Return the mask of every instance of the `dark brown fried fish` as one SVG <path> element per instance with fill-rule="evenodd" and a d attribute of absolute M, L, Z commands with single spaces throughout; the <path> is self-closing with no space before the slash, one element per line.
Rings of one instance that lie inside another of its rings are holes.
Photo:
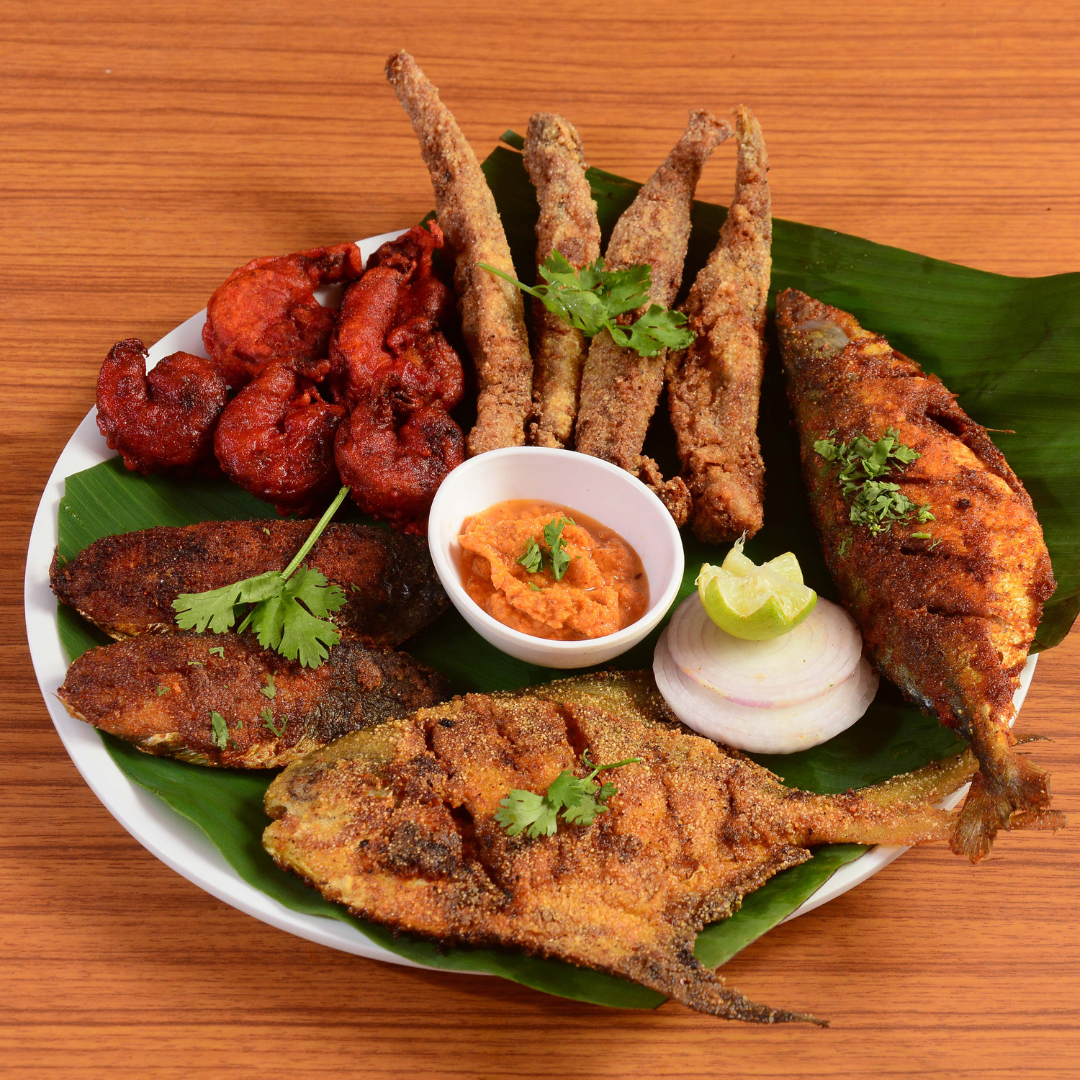
<path fill-rule="evenodd" d="M 58 693 L 70 714 L 133 744 L 145 752 L 205 765 L 245 768 L 278 768 L 349 733 L 403 716 L 446 697 L 447 679 L 406 655 L 386 649 L 370 649 L 355 640 L 343 640 L 330 650 L 329 659 L 314 671 L 263 648 L 247 635 L 178 633 L 173 635 L 146 635 L 91 650 L 74 660 Z"/>
<path fill-rule="evenodd" d="M 694 940 L 701 927 L 737 911 L 742 898 L 779 871 L 809 859 L 811 845 L 835 842 L 912 844 L 949 837 L 954 816 L 928 805 L 961 784 L 975 768 L 970 754 L 880 786 L 833 797 L 786 789 L 774 775 L 739 754 L 686 732 L 666 708 L 647 673 L 576 678 L 514 694 L 472 695 L 342 739 L 287 768 L 266 791 L 266 808 L 274 821 L 264 832 L 263 845 L 276 860 L 363 918 L 447 941 L 505 945 L 627 977 L 713 1015 L 768 1023 L 813 1019 L 803 1014 L 753 1004 L 694 959 Z M 583 776 L 582 753 L 587 747 L 598 764 L 641 757 L 643 761 L 605 775 L 618 785 L 607 811 L 588 827 L 560 822 L 556 836 L 509 836 L 493 817 L 512 788 L 542 793 L 564 769 Z"/>
<path fill-rule="evenodd" d="M 763 524 L 764 468 L 757 433 L 758 409 L 766 348 L 764 335 L 771 268 L 771 223 L 767 157 L 760 126 L 748 109 L 736 108 L 738 162 L 735 194 L 717 246 L 697 278 L 682 308 L 697 339 L 689 349 L 669 355 L 667 367 L 669 406 L 683 472 L 693 500 L 692 525 L 697 538 L 711 544 L 757 534 Z"/>
<path fill-rule="evenodd" d="M 536 227 L 537 242 L 536 261 L 539 267 L 557 250 L 575 270 L 595 262 L 600 253 L 600 233 L 596 205 L 585 173 L 587 168 L 580 136 L 570 122 L 554 113 L 535 113 L 530 120 L 524 146 L 524 163 L 535 188 L 540 209 Z M 530 427 L 530 440 L 534 445 L 557 448 L 571 445 L 582 369 L 586 353 L 585 335 L 548 310 L 539 298 L 533 305 L 534 394 L 536 419 Z"/>
<path fill-rule="evenodd" d="M 532 364 L 525 325 L 522 295 L 515 286 L 478 266 L 483 261 L 516 278 L 515 270 L 496 204 L 475 155 L 449 109 L 442 103 L 437 90 L 408 53 L 400 52 L 387 59 L 386 75 L 413 124 L 434 188 L 438 220 L 455 260 L 454 277 L 465 340 L 476 367 L 479 384 L 477 420 L 466 441 L 470 457 L 489 450 L 523 444 L 532 404 Z"/>
<path fill-rule="evenodd" d="M 642 478 L 657 492 L 681 526 L 690 511 L 690 499 L 685 483 L 678 476 L 666 484 L 654 462 L 640 454 L 662 388 L 665 363 L 664 353 L 648 358 L 616 344 L 606 330 L 592 339 L 582 376 L 579 411 L 575 429 L 575 449 L 609 461 Z M 715 147 L 732 133 L 730 126 L 703 110 L 693 111 L 685 133 L 616 224 L 605 255 L 606 269 L 617 270 L 645 264 L 651 268 L 650 301 L 668 309 L 674 302 L 681 283 L 690 232 L 690 217 L 694 193 L 703 165 Z"/>
<path fill-rule="evenodd" d="M 983 428 L 968 417 L 939 379 L 891 348 L 885 338 L 863 329 L 851 315 L 790 289 L 777 299 L 777 328 L 800 440 L 803 472 L 826 561 L 844 602 L 861 628 L 867 657 L 914 701 L 968 738 L 982 768 L 967 799 L 954 847 L 975 861 L 987 855 L 998 827 L 1060 828 L 1065 818 L 1049 808 L 1048 774 L 1016 752 L 1010 722 L 1014 718 L 1013 697 L 1041 616 L 1042 605 L 1055 588 L 1048 551 L 1029 495 Z M 935 520 L 923 524 L 897 523 L 878 535 L 850 520 L 851 509 L 836 478 L 838 469 L 815 451 L 815 440 L 845 442 L 860 434 L 877 441 L 890 429 L 920 457 L 888 478 L 916 506 L 927 505 Z"/>
<path fill-rule="evenodd" d="M 100 539 L 64 565 L 55 556 L 51 569 L 51 584 L 58 598 L 115 638 L 175 630 L 175 612 L 171 604 L 178 594 L 213 590 L 268 571 L 285 569 L 315 525 L 310 521 L 250 521 L 210 521 L 184 527 L 160 527 Z M 348 602 L 332 617 L 339 628 L 369 645 L 394 646 L 407 639 L 434 620 L 449 604 L 430 560 L 425 539 L 368 526 L 347 524 L 328 526 L 305 561 L 343 589 Z"/>

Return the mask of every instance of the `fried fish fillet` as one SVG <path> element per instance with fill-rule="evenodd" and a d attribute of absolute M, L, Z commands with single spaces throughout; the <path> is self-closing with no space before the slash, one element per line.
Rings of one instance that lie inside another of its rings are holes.
<path fill-rule="evenodd" d="M 540 267 L 554 251 L 558 251 L 577 270 L 596 261 L 600 253 L 600 232 L 596 207 L 585 172 L 587 168 L 582 142 L 575 128 L 563 117 L 550 113 L 535 113 L 529 121 L 524 150 L 524 164 L 535 187 L 540 210 L 536 228 L 537 241 L 536 262 Z M 585 335 L 548 310 L 538 298 L 533 303 L 534 398 L 536 419 L 530 427 L 530 440 L 535 446 L 567 447 L 572 440 L 582 368 L 586 352 Z"/>
<path fill-rule="evenodd" d="M 771 202 L 767 177 L 768 163 L 760 126 L 749 110 L 741 106 L 735 110 L 738 153 L 735 195 L 716 247 L 682 307 L 697 340 L 685 351 L 669 354 L 667 373 L 670 412 L 683 472 L 693 500 L 692 525 L 697 538 L 712 544 L 757 534 L 763 524 L 764 468 L 757 432 L 758 409 L 766 349 L 764 333 L 771 268 Z"/>
<path fill-rule="evenodd" d="M 912 844 L 949 837 L 954 816 L 928 805 L 960 785 L 976 767 L 970 754 L 876 788 L 825 797 L 785 788 L 774 775 L 743 756 L 687 732 L 671 715 L 646 672 L 575 678 L 514 694 L 472 695 L 342 739 L 292 765 L 269 786 L 264 804 L 274 821 L 265 831 L 262 844 L 275 860 L 363 918 L 446 941 L 506 945 L 629 978 L 713 1015 L 768 1023 L 814 1019 L 803 1014 L 754 1004 L 694 959 L 694 940 L 699 929 L 736 911 L 743 897 L 781 870 L 807 860 L 810 845 L 835 842 Z M 560 822 L 556 835 L 530 839 L 525 832 L 513 838 L 494 820 L 501 800 L 514 788 L 543 793 L 563 770 L 586 774 L 581 758 L 587 747 L 597 764 L 643 758 L 606 776 L 619 788 L 606 811 L 587 827 Z"/>
<path fill-rule="evenodd" d="M 526 423 L 532 408 L 532 364 L 525 325 L 522 295 L 515 286 L 478 266 L 484 261 L 514 278 L 515 270 L 497 207 L 475 155 L 454 118 L 411 55 L 403 51 L 387 59 L 386 75 L 413 124 L 434 187 L 438 223 L 455 258 L 454 279 L 465 340 L 476 367 L 479 383 L 477 422 L 466 439 L 470 457 L 489 450 L 524 444 Z"/>
<path fill-rule="evenodd" d="M 178 594 L 211 590 L 273 570 L 284 570 L 311 531 L 314 521 L 257 520 L 253 521 L 208 521 L 184 527 L 160 527 L 102 538 L 64 565 L 54 556 L 50 583 L 58 598 L 115 639 L 176 629 L 173 602 Z M 431 563 L 426 540 L 368 526 L 346 524 L 328 526 L 304 563 L 319 570 L 344 591 L 347 603 L 332 616 L 338 627 L 369 645 L 395 646 L 431 623 L 449 604 Z"/>
<path fill-rule="evenodd" d="M 1065 818 L 1049 809 L 1048 774 L 1015 752 L 1010 724 L 1015 715 L 1012 700 L 1046 601 L 1055 587 L 1048 551 L 1030 497 L 984 429 L 967 416 L 941 381 L 892 348 L 884 338 L 861 328 L 851 315 L 790 289 L 777 299 L 777 328 L 799 435 L 804 478 L 828 567 L 844 602 L 861 629 L 868 658 L 911 699 L 968 738 L 982 768 L 967 799 L 954 847 L 975 861 L 987 855 L 998 827 L 1061 827 Z M 850 520 L 851 509 L 836 479 L 837 469 L 815 451 L 816 440 L 846 441 L 859 434 L 876 442 L 890 429 L 921 456 L 889 479 L 917 506 L 927 505 L 936 519 L 924 525 L 896 524 L 879 536 Z M 914 538 L 912 532 L 929 532 L 929 539 Z"/>
<path fill-rule="evenodd" d="M 575 429 L 576 450 L 607 460 L 647 480 L 682 525 L 690 511 L 689 492 L 680 477 L 665 483 L 654 462 L 641 456 L 642 446 L 663 385 L 664 354 L 646 358 L 631 349 L 618 346 L 606 330 L 592 339 L 582 374 L 579 411 Z M 714 148 L 732 133 L 730 126 L 703 110 L 692 111 L 690 121 L 682 137 L 615 225 L 605 257 L 606 269 L 616 270 L 644 264 L 651 268 L 650 301 L 668 309 L 674 302 L 681 282 L 689 238 L 692 201 L 702 167 Z M 629 313 L 632 322 L 640 312 Z"/>
<path fill-rule="evenodd" d="M 263 649 L 248 635 L 179 633 L 172 635 L 146 635 L 87 651 L 73 662 L 58 693 L 70 714 L 133 744 L 145 752 L 204 765 L 243 768 L 278 768 L 351 732 L 402 716 L 446 698 L 448 686 L 446 678 L 405 654 L 386 649 L 371 649 L 354 640 L 344 639 L 331 649 L 328 660 L 315 670 Z"/>

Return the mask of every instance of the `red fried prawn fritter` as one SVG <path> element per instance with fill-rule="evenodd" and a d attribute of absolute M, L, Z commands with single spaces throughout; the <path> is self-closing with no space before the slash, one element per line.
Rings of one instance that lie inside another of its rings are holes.
<path fill-rule="evenodd" d="M 97 385 L 98 427 L 110 448 L 118 451 L 127 469 L 144 473 L 194 466 L 212 455 L 214 428 L 226 403 L 227 385 L 209 360 L 181 351 L 162 359 L 148 374 L 146 368 L 147 354 L 140 339 L 121 341 L 111 349 L 99 373 Z"/>
<path fill-rule="evenodd" d="M 234 271 L 209 299 L 203 334 L 204 345 L 230 386 L 242 387 L 276 360 L 301 364 L 325 358 L 337 313 L 321 305 L 313 295 L 316 287 L 359 279 L 364 269 L 359 249 L 353 242 L 283 256 L 258 258 Z"/>
<path fill-rule="evenodd" d="M 214 451 L 224 471 L 233 482 L 258 497 L 274 504 L 280 514 L 305 514 L 339 485 L 334 465 L 334 434 L 346 411 L 343 405 L 326 403 L 314 383 L 325 376 L 329 366 L 327 361 L 306 368 L 303 375 L 284 362 L 272 363 L 231 401 L 221 416 L 214 438 Z"/>

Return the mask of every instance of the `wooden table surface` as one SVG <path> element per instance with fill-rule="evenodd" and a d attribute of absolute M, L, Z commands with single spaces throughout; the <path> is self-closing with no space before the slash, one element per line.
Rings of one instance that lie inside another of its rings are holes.
<path fill-rule="evenodd" d="M 755 999 L 830 1017 L 831 1029 L 754 1027 L 714 1020 L 671 1003 L 654 1013 L 616 1012 L 555 999 L 494 979 L 410 970 L 351 957 L 290 937 L 216 901 L 165 867 L 124 832 L 85 786 L 56 737 L 33 678 L 23 627 L 21 579 L 32 515 L 54 460 L 93 401 L 97 367 L 114 341 L 135 335 L 150 343 L 200 308 L 229 270 L 248 259 L 381 232 L 415 222 L 433 202 L 411 129 L 381 74 L 386 54 L 407 46 L 439 85 L 481 158 L 507 125 L 522 131 L 532 110 L 561 109 L 580 127 L 591 163 L 644 180 L 667 150 L 691 106 L 748 103 L 762 120 L 773 164 L 774 213 L 989 270 L 1033 276 L 1080 269 L 1080 164 L 1077 6 L 1073 3 L 835 3 L 578 4 L 569 2 L 344 4 L 7 0 L 0 25 L 0 292 L 3 477 L 0 780 L 0 1075 L 16 1077 L 559 1077 L 599 1072 L 615 1076 L 1077 1076 L 1080 981 L 1080 749 L 1075 718 L 1080 689 L 1080 634 L 1042 658 L 1021 726 L 1053 738 L 1032 752 L 1053 771 L 1056 802 L 1077 824 L 1062 833 L 1004 835 L 990 862 L 975 869 L 939 848 L 914 851 L 853 892 L 761 940 L 727 965 L 728 981 Z M 701 197 L 727 202 L 732 182 L 730 154 L 704 174 Z"/>

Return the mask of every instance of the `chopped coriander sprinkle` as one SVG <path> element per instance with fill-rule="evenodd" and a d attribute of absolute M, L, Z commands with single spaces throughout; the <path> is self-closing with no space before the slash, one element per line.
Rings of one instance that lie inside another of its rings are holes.
<path fill-rule="evenodd" d="M 211 647 L 209 650 L 209 654 L 217 656 L 223 658 L 225 653 L 224 647 L 219 646 L 215 647 Z"/>
<path fill-rule="evenodd" d="M 272 700 L 276 695 L 276 687 L 273 674 L 268 672 L 265 677 L 267 682 L 266 686 L 260 688 L 260 692 L 267 698 Z"/>
<path fill-rule="evenodd" d="M 211 738 L 215 745 L 220 749 L 224 749 L 228 741 L 228 731 L 226 721 L 220 714 L 215 711 L 211 711 L 210 718 L 212 731 Z"/>
<path fill-rule="evenodd" d="M 928 504 L 918 506 L 900 490 L 899 485 L 882 478 L 890 476 L 893 468 L 901 469 L 919 458 L 920 453 L 901 443 L 897 430 L 890 428 L 875 443 L 862 434 L 838 444 L 832 437 L 836 432 L 830 432 L 828 438 L 815 441 L 813 450 L 829 463 L 837 463 L 841 466 L 836 478 L 850 507 L 849 519 L 854 525 L 865 525 L 873 535 L 888 533 L 894 521 L 908 522 L 914 515 L 920 523 L 936 520 Z M 928 539 L 930 534 L 918 534 Z"/>
<path fill-rule="evenodd" d="M 280 737 L 283 734 L 288 722 L 288 717 L 282 717 L 280 721 L 276 723 L 272 713 L 271 708 L 268 706 L 262 710 L 261 717 L 263 721 L 263 726 L 276 737 Z"/>
<path fill-rule="evenodd" d="M 163 685 L 157 687 L 157 696 L 166 696 L 169 692 L 169 688 Z"/>

